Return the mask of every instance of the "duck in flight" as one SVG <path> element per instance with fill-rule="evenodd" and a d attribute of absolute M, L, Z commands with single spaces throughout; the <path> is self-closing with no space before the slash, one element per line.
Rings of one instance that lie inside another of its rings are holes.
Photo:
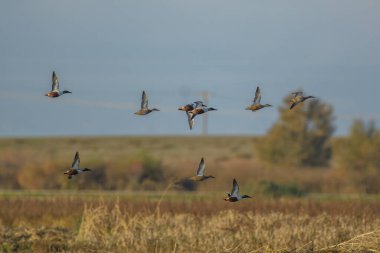
<path fill-rule="evenodd" d="M 246 106 L 246 110 L 256 111 L 266 107 L 269 107 L 273 105 L 268 104 L 260 104 L 261 98 L 261 92 L 259 86 L 258 86 L 256 90 L 254 99 L 252 105 L 251 105 L 247 107 Z"/>
<path fill-rule="evenodd" d="M 205 106 L 202 101 L 196 101 L 191 104 L 189 104 L 179 107 L 178 110 L 185 111 L 185 112 L 187 116 L 189 127 L 191 131 L 193 127 L 195 122 L 193 116 L 193 114 L 191 113 L 195 108 Z"/>
<path fill-rule="evenodd" d="M 206 180 L 210 178 L 215 178 L 215 177 L 210 175 L 208 176 L 204 175 L 205 171 L 205 162 L 203 157 L 202 157 L 197 170 L 196 175 L 191 177 L 182 179 L 174 184 L 179 185 L 186 183 L 187 182 L 198 182 Z"/>
<path fill-rule="evenodd" d="M 180 110 L 188 112 L 193 110 L 198 107 L 207 106 L 205 105 L 204 105 L 202 101 L 196 101 L 191 104 L 188 104 L 184 106 L 179 107 L 178 110 Z"/>
<path fill-rule="evenodd" d="M 56 71 L 53 71 L 52 78 L 52 87 L 51 91 L 45 94 L 45 96 L 52 97 L 58 97 L 64 94 L 69 93 L 73 93 L 67 90 L 60 91 L 59 88 L 59 83 L 58 78 L 55 72 Z"/>
<path fill-rule="evenodd" d="M 206 165 L 205 164 L 204 158 L 202 157 L 200 162 L 195 176 L 189 178 L 189 180 L 194 181 L 202 181 L 206 180 L 210 178 L 214 178 L 216 177 L 209 175 L 211 176 L 205 176 L 204 174 Z"/>
<path fill-rule="evenodd" d="M 303 92 L 299 91 L 299 92 L 290 93 L 295 95 L 294 96 L 290 101 L 292 103 L 289 109 L 291 110 L 293 108 L 300 103 L 305 101 L 306 100 L 312 98 L 316 98 L 313 96 L 303 96 Z"/>
<path fill-rule="evenodd" d="M 196 104 L 195 108 L 193 110 L 189 111 L 190 115 L 190 119 L 193 120 L 197 114 L 198 115 L 205 113 L 209 111 L 218 110 L 212 107 L 208 107 L 201 102 L 197 104 Z"/>
<path fill-rule="evenodd" d="M 142 96 L 141 105 L 141 109 L 133 114 L 140 115 L 145 115 L 150 113 L 154 111 L 159 111 L 159 110 L 155 108 L 149 109 L 148 106 L 148 99 L 146 94 L 145 91 L 143 91 Z"/>
<path fill-rule="evenodd" d="M 251 198 L 250 196 L 246 195 L 239 195 L 239 187 L 237 182 L 236 179 L 233 179 L 233 185 L 232 189 L 230 193 L 227 193 L 228 197 L 227 197 L 224 199 L 225 201 L 234 202 L 238 201 L 244 198 Z"/>
<path fill-rule="evenodd" d="M 76 152 L 73 163 L 72 164 L 71 168 L 67 170 L 64 174 L 68 175 L 68 179 L 71 179 L 72 177 L 73 176 L 87 171 L 91 171 L 92 170 L 87 168 L 81 169 L 79 167 L 80 161 L 79 152 Z"/>

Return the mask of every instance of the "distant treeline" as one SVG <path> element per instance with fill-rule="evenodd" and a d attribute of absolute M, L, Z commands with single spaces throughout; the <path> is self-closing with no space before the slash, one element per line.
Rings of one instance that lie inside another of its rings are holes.
<path fill-rule="evenodd" d="M 319 167 L 325 167 L 331 170 L 330 176 L 336 180 L 337 187 L 346 188 L 344 191 L 365 193 L 378 193 L 380 190 L 380 131 L 376 127 L 373 121 L 368 122 L 358 119 L 353 121 L 349 134 L 345 137 L 331 139 L 334 129 L 334 118 L 332 106 L 325 103 L 319 100 L 313 100 L 299 107 L 297 112 L 288 110 L 287 106 L 288 96 L 284 101 L 283 105 L 279 108 L 280 116 L 278 120 L 268 132 L 255 147 L 260 160 L 283 167 L 295 166 L 308 168 Z"/>

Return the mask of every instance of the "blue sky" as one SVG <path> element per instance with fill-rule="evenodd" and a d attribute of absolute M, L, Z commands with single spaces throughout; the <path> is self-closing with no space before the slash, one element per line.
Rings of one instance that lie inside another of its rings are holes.
<path fill-rule="evenodd" d="M 201 91 L 211 92 L 209 105 L 219 109 L 209 114 L 209 134 L 264 134 L 278 116 L 277 107 L 288 93 L 300 88 L 334 106 L 336 116 L 337 134 L 345 134 L 353 118 L 380 120 L 378 95 L 380 91 L 380 8 L 379 1 L 211 1 L 90 1 L 19 0 L 21 1 L 0 1 L 0 136 L 75 135 L 144 135 L 167 134 L 193 135 L 201 133 L 200 117 L 193 131 L 189 132 L 185 115 L 177 110 L 178 106 L 200 99 Z M 74 92 L 55 99 L 50 99 L 42 95 L 49 90 L 52 70 L 56 70 L 62 88 Z M 254 113 L 243 110 L 250 102 L 259 83 L 262 90 L 262 101 L 276 106 Z M 140 118 L 132 113 L 139 108 L 142 89 L 147 91 L 150 105 L 162 110 Z"/>

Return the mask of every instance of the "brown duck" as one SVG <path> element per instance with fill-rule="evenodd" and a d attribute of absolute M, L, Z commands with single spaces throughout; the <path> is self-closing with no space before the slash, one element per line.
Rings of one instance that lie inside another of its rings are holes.
<path fill-rule="evenodd" d="M 316 98 L 313 96 L 303 96 L 303 92 L 295 92 L 291 94 L 294 94 L 294 97 L 289 101 L 292 103 L 289 109 L 291 110 L 293 108 L 300 103 L 305 101 L 306 100 L 312 98 Z"/>
<path fill-rule="evenodd" d="M 144 90 L 142 94 L 141 105 L 141 109 L 138 111 L 134 113 L 137 115 L 146 115 L 154 111 L 159 111 L 159 110 L 155 108 L 149 109 L 148 106 L 148 99 L 146 94 Z"/>
<path fill-rule="evenodd" d="M 201 158 L 201 160 L 198 167 L 196 174 L 196 175 L 191 177 L 182 179 L 174 184 L 182 184 L 186 182 L 198 182 L 206 180 L 210 178 L 215 178 L 215 177 L 210 175 L 208 176 L 204 175 L 205 171 L 205 163 L 204 158 Z"/>
<path fill-rule="evenodd" d="M 259 87 L 257 87 L 255 94 L 255 96 L 252 105 L 251 105 L 247 107 L 246 106 L 246 110 L 256 111 L 266 107 L 269 107 L 273 105 L 268 104 L 260 104 L 261 98 L 261 92 Z"/>

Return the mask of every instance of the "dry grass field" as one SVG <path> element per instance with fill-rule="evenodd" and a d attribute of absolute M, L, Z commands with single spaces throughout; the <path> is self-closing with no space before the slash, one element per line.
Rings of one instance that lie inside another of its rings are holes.
<path fill-rule="evenodd" d="M 358 198 L 335 200 L 315 198 L 269 198 L 259 197 L 235 203 L 224 202 L 221 194 L 184 193 L 170 192 L 165 193 L 133 192 L 65 192 L 3 192 L 0 198 L 0 248 L 2 252 L 274 252 L 318 252 L 322 250 L 329 252 L 363 251 L 367 252 L 380 250 L 380 203 L 378 198 Z"/>
<path fill-rule="evenodd" d="M 355 198 L 342 200 L 329 200 L 317 198 L 268 198 L 258 197 L 250 200 L 233 203 L 224 202 L 219 194 L 183 193 L 170 192 L 164 193 L 129 192 L 50 192 L 3 192 L 0 202 L 0 248 L 2 252 L 274 252 L 319 252 L 323 250 L 327 252 L 336 252 L 359 251 L 370 252 L 380 250 L 380 201 L 375 198 Z"/>
<path fill-rule="evenodd" d="M 0 139 L 0 185 L 3 189 L 0 193 L 0 252 L 252 252 L 380 252 L 380 196 L 343 193 L 339 190 L 345 182 L 328 168 L 280 168 L 261 163 L 255 158 L 253 145 L 257 140 L 251 137 L 114 137 L 106 138 Z M 193 175 L 202 155 L 206 161 L 206 173 L 217 177 L 204 182 L 193 192 L 172 187 L 172 183 L 179 178 Z M 81 166 L 92 168 L 93 172 L 75 177 L 69 181 L 62 172 L 70 166 L 76 150 L 81 153 Z M 223 202 L 224 193 L 231 189 L 231 182 L 234 177 L 239 181 L 241 193 L 252 195 L 253 198 L 234 203 Z M 141 180 L 145 170 L 163 172 L 159 180 L 147 179 Z"/>

